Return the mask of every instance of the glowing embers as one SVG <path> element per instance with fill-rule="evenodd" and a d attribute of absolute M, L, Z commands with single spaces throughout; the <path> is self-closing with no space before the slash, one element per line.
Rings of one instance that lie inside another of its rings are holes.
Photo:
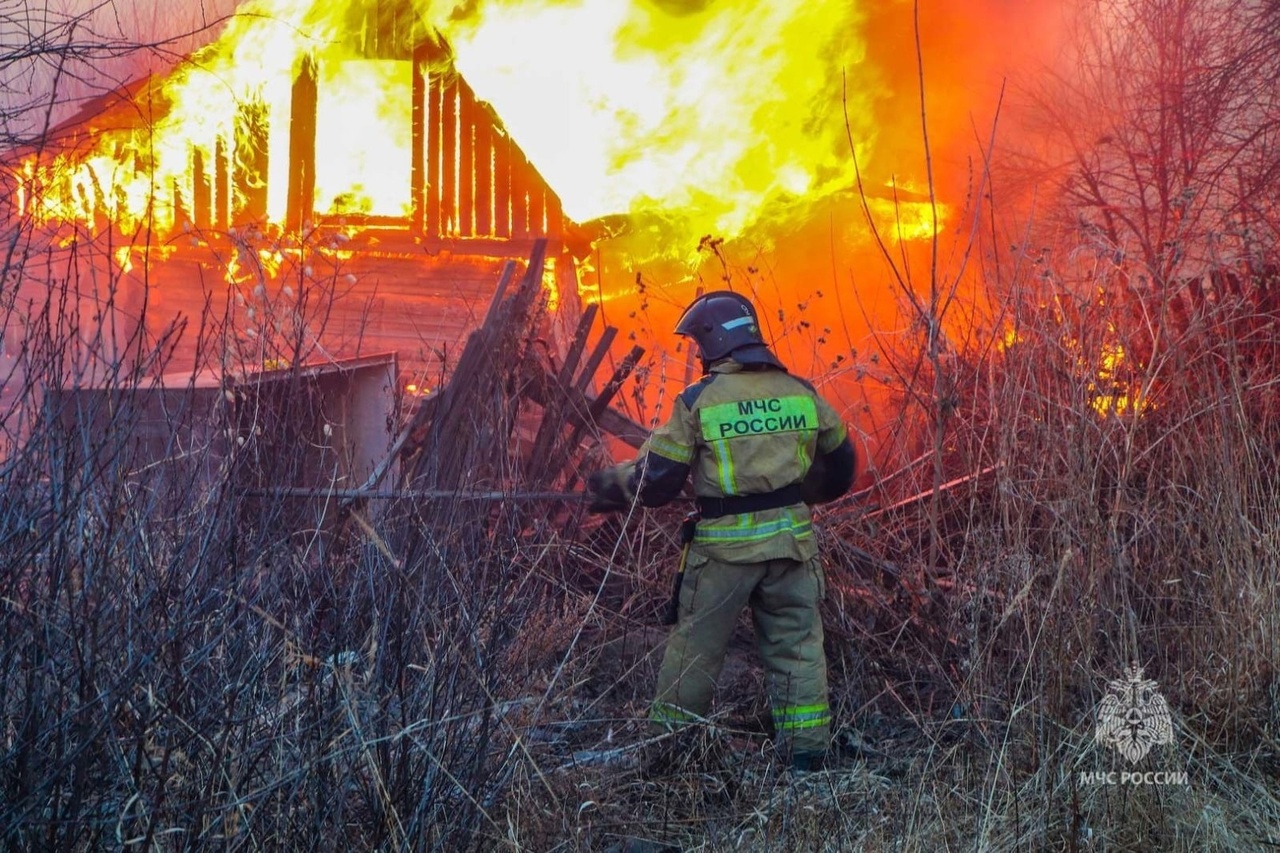
<path fill-rule="evenodd" d="M 1066 376 L 1078 392 L 1068 397 L 1079 400 L 1078 393 L 1082 389 L 1089 409 L 1101 416 L 1135 414 L 1139 415 L 1155 407 L 1138 372 L 1142 368 L 1130 359 L 1123 345 L 1118 341 L 1115 327 L 1107 322 L 1105 340 L 1089 345 L 1089 353 L 1079 339 L 1074 337 L 1057 337 L 1051 333 L 1048 340 L 1034 329 L 1022 330 L 1012 324 L 1007 324 L 994 345 L 1003 359 L 1034 360 L 1033 370 L 1046 379 L 1054 375 Z M 1070 368 L 1064 375 L 1055 370 L 1044 374 L 1041 370 L 1064 355 Z"/>
<path fill-rule="evenodd" d="M 133 228 L 148 211 L 151 194 L 151 180 L 141 169 L 129 145 L 114 146 L 120 153 L 115 157 L 96 152 L 80 159 L 68 154 L 59 154 L 46 164 L 41 164 L 34 155 L 25 159 L 20 171 L 24 177 L 21 183 L 19 212 L 41 223 L 54 222 L 78 223 L 94 230 L 106 222 L 118 223 L 122 230 Z"/>
<path fill-rule="evenodd" d="M 1141 385 L 1128 376 L 1130 372 L 1123 346 L 1115 342 L 1104 343 L 1099 354 L 1095 371 L 1096 383 L 1091 383 L 1089 387 L 1094 394 L 1090 403 L 1093 409 L 1101 415 L 1113 414 L 1122 415 L 1129 413 L 1141 414 L 1151 406 L 1143 394 Z"/>

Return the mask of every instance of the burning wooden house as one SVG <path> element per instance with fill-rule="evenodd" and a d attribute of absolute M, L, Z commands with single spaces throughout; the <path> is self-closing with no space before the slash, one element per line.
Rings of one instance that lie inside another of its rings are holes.
<path fill-rule="evenodd" d="M 579 311 L 577 276 L 561 202 L 496 116 L 453 67 L 449 48 L 411 5 L 351 0 L 341 7 L 317 2 L 296 21 L 236 17 L 220 40 L 165 77 L 151 77 L 97 99 L 23 149 L 0 154 L 0 215 L 16 236 L 5 259 L 6 299 L 0 310 L 3 396 L 0 400 L 0 459 L 24 436 L 46 429 L 77 438 L 51 478 L 76 479 L 87 457 L 107 456 L 130 484 L 147 476 L 149 493 L 176 506 L 191 488 L 215 481 L 234 463 L 239 486 L 305 498 L 336 489 L 362 494 L 417 482 L 447 488 L 493 480 L 463 449 L 483 439 L 485 459 L 509 457 L 525 482 L 554 483 L 597 422 L 637 446 L 644 430 L 606 407 L 644 351 L 635 346 L 596 394 L 592 383 L 618 330 L 610 328 L 588 349 L 595 308 Z M 519 412 L 519 399 L 535 402 L 534 420 Z M 321 496 L 312 515 L 320 519 L 331 502 Z"/>
<path fill-rule="evenodd" d="M 33 315 L 72 332 L 66 362 L 77 381 L 93 382 L 125 363 L 154 374 L 210 368 L 249 372 L 291 364 L 385 352 L 398 352 L 402 386 L 412 394 L 433 386 L 451 370 L 467 333 L 482 319 L 506 260 L 525 261 L 537 239 L 547 242 L 546 300 L 555 309 L 547 340 L 561 343 L 577 318 L 577 280 L 561 202 L 496 116 L 453 67 L 449 49 L 410 3 L 351 1 L 340 5 L 317 3 L 295 21 L 237 16 L 220 39 L 162 78 L 154 76 L 91 102 L 33 146 L 3 156 L 0 197 L 4 217 L 24 231 L 30 248 L 9 259 L 18 296 L 5 328 L 4 349 L 19 350 Z"/>

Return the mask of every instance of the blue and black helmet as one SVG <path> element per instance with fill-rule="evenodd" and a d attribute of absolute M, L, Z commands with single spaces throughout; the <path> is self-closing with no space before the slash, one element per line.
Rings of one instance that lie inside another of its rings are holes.
<path fill-rule="evenodd" d="M 675 333 L 694 339 L 705 362 L 711 362 L 723 358 L 743 347 L 765 347 L 756 311 L 746 298 L 729 291 L 715 291 L 701 296 L 688 306 L 676 325 Z"/>

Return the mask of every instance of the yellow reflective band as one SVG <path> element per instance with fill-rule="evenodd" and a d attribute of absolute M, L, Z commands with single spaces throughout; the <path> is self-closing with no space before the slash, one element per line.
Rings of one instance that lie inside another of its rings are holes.
<path fill-rule="evenodd" d="M 801 521 L 793 512 L 789 512 L 777 519 L 765 522 L 756 522 L 756 513 L 744 513 L 738 516 L 737 524 L 727 525 L 700 524 L 695 535 L 695 542 L 713 542 L 723 544 L 734 542 L 754 541 L 782 533 L 790 533 L 800 539 L 812 535 L 812 525 L 810 521 Z"/>
<path fill-rule="evenodd" d="M 804 431 L 816 431 L 819 425 L 816 404 L 813 398 L 805 396 L 786 396 L 731 402 L 709 406 L 699 411 L 702 436 L 708 442 L 740 437 Z"/>
<path fill-rule="evenodd" d="M 727 441 L 715 441 L 710 444 L 716 459 L 717 476 L 722 493 L 726 495 L 736 494 L 735 473 L 732 455 Z"/>
<path fill-rule="evenodd" d="M 775 718 L 784 717 L 806 717 L 821 713 L 825 713 L 829 714 L 829 705 L 824 703 L 799 706 L 784 706 L 780 708 L 773 708 L 772 713 Z"/>
<path fill-rule="evenodd" d="M 809 455 L 807 447 L 804 442 L 797 442 L 797 458 L 801 471 L 807 472 L 812 465 L 812 461 Z"/>
<path fill-rule="evenodd" d="M 649 450 L 678 463 L 689 464 L 693 456 L 693 448 L 684 446 L 658 435 L 654 435 L 650 437 Z"/>
<path fill-rule="evenodd" d="M 829 725 L 831 721 L 830 715 L 826 715 L 823 718 L 804 721 L 788 722 L 779 722 L 775 723 L 775 728 L 788 731 L 815 728 Z"/>
<path fill-rule="evenodd" d="M 822 705 L 796 706 L 772 710 L 776 728 L 786 730 L 814 728 L 829 724 L 832 720 L 829 705 Z"/>

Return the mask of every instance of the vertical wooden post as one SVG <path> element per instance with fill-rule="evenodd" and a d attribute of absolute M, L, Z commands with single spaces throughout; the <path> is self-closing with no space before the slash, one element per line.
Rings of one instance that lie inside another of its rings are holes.
<path fill-rule="evenodd" d="M 427 134 L 425 155 L 427 162 L 426 191 L 427 195 L 426 204 L 425 236 L 436 239 L 442 235 L 441 204 L 441 128 L 443 81 L 440 72 L 430 71 L 427 78 Z"/>
<path fill-rule="evenodd" d="M 475 187 L 475 206 L 476 210 L 475 231 L 478 236 L 492 236 L 493 232 L 492 196 L 493 178 L 492 145 L 492 125 L 489 111 L 481 106 L 476 111 L 474 160 L 476 180 Z"/>
<path fill-rule="evenodd" d="M 415 49 L 411 65 L 412 80 L 411 107 L 411 233 L 420 239 L 426 232 L 427 208 L 425 194 L 427 182 L 426 168 L 427 146 L 427 80 L 427 53 L 425 47 L 421 45 Z"/>
<path fill-rule="evenodd" d="M 530 167 L 522 151 L 512 142 L 511 147 L 510 167 L 511 201 L 512 215 L 511 236 L 515 238 L 524 238 L 529 236 L 529 223 L 528 196 L 530 192 Z"/>
<path fill-rule="evenodd" d="M 476 104 L 473 92 L 468 84 L 459 77 L 459 169 L 458 232 L 460 236 L 468 237 L 474 235 L 474 185 L 475 181 L 474 142 L 474 128 L 476 124 Z"/>
<path fill-rule="evenodd" d="M 223 136 L 218 136 L 215 147 L 215 173 L 214 177 L 215 193 L 214 201 L 215 205 L 215 212 L 214 223 L 217 228 L 224 231 L 229 227 L 231 206 L 230 195 L 230 165 L 226 142 Z"/>
<path fill-rule="evenodd" d="M 203 149 L 197 146 L 192 147 L 193 201 L 193 225 L 200 230 L 211 228 L 212 223 L 212 198 L 211 187 Z"/>
<path fill-rule="evenodd" d="M 528 226 L 531 232 L 541 237 L 547 233 L 543 223 L 545 209 L 544 201 L 547 190 L 544 183 L 534 175 L 531 165 L 528 170 L 530 175 Z"/>
<path fill-rule="evenodd" d="M 494 197 L 495 235 L 500 238 L 509 238 L 512 232 L 511 223 L 511 185 L 510 181 L 511 163 L 511 141 L 508 134 L 495 130 L 493 142 L 494 154 Z"/>
<path fill-rule="evenodd" d="M 452 72 L 446 81 L 443 93 L 442 118 L 442 218 L 442 236 L 456 236 L 458 229 L 457 177 L 457 162 L 458 120 L 457 111 L 458 89 L 458 78 L 456 72 Z"/>
<path fill-rule="evenodd" d="M 563 238 L 564 226 L 564 220 L 561 202 L 557 194 L 548 187 L 545 191 L 545 216 L 546 222 L 545 235 L 558 241 Z"/>
<path fill-rule="evenodd" d="M 183 182 L 179 177 L 174 177 L 171 183 L 173 220 L 172 229 L 177 230 L 192 222 L 194 217 L 188 203 Z"/>
<path fill-rule="evenodd" d="M 292 86 L 291 101 L 286 229 L 301 232 L 305 223 L 312 220 L 315 194 L 317 111 L 318 88 L 316 63 L 313 57 L 306 56 Z"/>

